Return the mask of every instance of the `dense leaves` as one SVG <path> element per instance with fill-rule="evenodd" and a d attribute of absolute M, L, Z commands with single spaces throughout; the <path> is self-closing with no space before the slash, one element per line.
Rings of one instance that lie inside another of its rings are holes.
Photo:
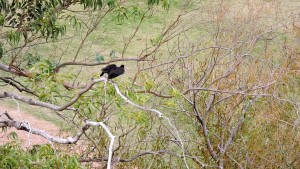
<path fill-rule="evenodd" d="M 37 145 L 25 150 L 16 142 L 11 142 L 0 146 L 0 168 L 4 169 L 15 168 L 67 168 L 69 169 L 82 168 L 76 156 L 68 155 L 59 152 L 51 147 L 51 145 L 40 145 L 42 146 Z"/>
<path fill-rule="evenodd" d="M 16 28 L 18 33 L 22 33 L 25 40 L 27 40 L 29 32 L 39 32 L 47 38 L 52 38 L 54 39 L 61 35 L 65 34 L 65 26 L 57 24 L 57 18 L 59 11 L 56 7 L 60 4 L 56 1 L 15 1 L 15 0 L 11 2 L 7 1 L 3 1 L 0 5 L 1 18 L 5 18 L 4 21 L 0 18 L 0 25 L 3 25 L 7 27 Z"/>

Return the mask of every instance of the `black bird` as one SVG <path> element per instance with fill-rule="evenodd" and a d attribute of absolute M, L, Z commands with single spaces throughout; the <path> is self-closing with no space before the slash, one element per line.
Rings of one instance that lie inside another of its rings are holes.
<path fill-rule="evenodd" d="M 116 67 L 112 69 L 111 68 L 108 74 L 108 79 L 112 79 L 121 75 L 125 72 L 124 65 L 119 66 L 121 67 Z"/>
<path fill-rule="evenodd" d="M 116 65 L 115 64 L 111 64 L 109 65 L 108 65 L 100 70 L 102 70 L 101 76 L 100 74 L 100 77 L 104 75 L 104 73 L 110 74 L 109 73 L 111 70 L 116 68 Z"/>

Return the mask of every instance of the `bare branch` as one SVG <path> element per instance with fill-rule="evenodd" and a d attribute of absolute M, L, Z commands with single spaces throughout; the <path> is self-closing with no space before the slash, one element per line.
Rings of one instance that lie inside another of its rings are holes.
<path fill-rule="evenodd" d="M 32 73 L 28 71 L 24 70 L 21 69 L 15 66 L 10 65 L 12 66 L 10 66 L 0 63 L 0 69 L 7 72 L 20 76 L 28 77 L 30 78 L 32 77 Z"/>
<path fill-rule="evenodd" d="M 63 67 L 73 65 L 89 66 L 93 66 L 104 65 L 116 62 L 123 61 L 140 61 L 140 59 L 138 58 L 119 58 L 121 59 L 116 59 L 104 62 L 96 63 L 91 63 L 75 62 L 68 62 L 62 63 L 56 66 L 55 70 L 57 71 L 58 70 Z M 1 66 L 0 68 L 1 70 Z"/>
<path fill-rule="evenodd" d="M 101 20 L 113 9 L 111 9 L 107 10 L 101 17 L 101 15 L 97 18 L 95 22 L 93 22 L 91 28 L 89 29 L 88 30 L 85 35 L 78 48 L 74 57 L 73 62 L 75 62 L 78 56 L 80 51 L 83 47 L 84 44 L 86 40 L 89 36 L 97 27 L 100 24 Z"/>
<path fill-rule="evenodd" d="M 17 130 L 21 130 L 26 131 L 33 134 L 41 136 L 52 142 L 63 144 L 75 144 L 81 137 L 85 131 L 89 129 L 90 126 L 94 126 L 99 127 L 97 126 L 102 126 L 107 133 L 108 133 L 110 138 L 114 138 L 116 136 L 113 136 L 107 127 L 104 123 L 105 122 L 100 122 L 88 121 L 88 119 L 85 123 L 77 133 L 74 137 L 69 137 L 65 139 L 63 138 L 53 136 L 47 133 L 46 131 L 30 127 L 27 122 L 17 121 L 15 121 L 12 117 L 11 118 L 7 112 L 0 114 L 0 127 L 13 127 L 17 129 Z M 111 142 L 110 147 L 112 147 L 113 139 L 111 139 Z"/>
<path fill-rule="evenodd" d="M 181 17 L 182 17 L 182 14 L 179 14 L 176 19 L 170 26 L 166 28 L 166 30 L 161 33 L 161 37 L 165 37 L 179 22 Z M 166 40 L 160 42 L 153 50 L 141 57 L 140 58 L 141 61 L 145 60 L 148 57 L 156 52 L 162 45 L 163 44 L 167 42 L 169 40 L 164 39 Z M 141 56 L 143 52 L 142 52 L 140 56 Z"/>
<path fill-rule="evenodd" d="M 43 137 L 52 142 L 54 142 L 62 144 L 73 144 L 77 142 L 81 136 L 85 128 L 83 127 L 81 132 L 79 133 L 74 137 L 69 137 L 66 139 L 61 138 L 53 136 L 47 133 L 46 131 L 30 127 L 27 122 L 21 122 L 13 120 L 12 118 L 10 119 L 1 118 L 0 123 L 0 127 L 13 127 L 17 129 L 18 130 L 23 130 L 33 134 L 42 136 Z"/>
<path fill-rule="evenodd" d="M 274 84 L 278 81 L 276 80 L 275 80 L 273 81 L 261 86 L 257 86 L 243 91 L 230 91 L 214 89 L 204 88 L 203 87 L 191 88 L 187 90 L 184 92 L 183 93 L 184 95 L 190 92 L 191 91 L 195 90 L 210 91 L 218 93 L 223 93 L 234 94 L 238 94 L 250 96 L 273 96 L 269 94 L 251 94 L 246 92 L 257 90 L 263 88 L 265 88 Z"/>
<path fill-rule="evenodd" d="M 118 88 L 117 84 L 111 82 L 111 83 L 114 87 L 118 95 L 120 95 L 122 98 L 123 99 L 128 103 L 132 105 L 133 105 L 133 106 L 146 111 L 150 111 L 156 113 L 158 117 L 162 117 L 163 115 L 161 112 L 155 109 L 152 109 L 138 105 L 134 103 L 127 98 L 121 93 L 119 88 Z"/>
<path fill-rule="evenodd" d="M 110 169 L 111 167 L 112 158 L 113 152 L 113 145 L 115 137 L 110 131 L 108 127 L 102 122 L 98 122 L 88 121 L 87 122 L 88 125 L 97 126 L 102 126 L 109 136 L 111 140 L 110 142 L 109 149 L 109 155 L 108 160 L 107 169 Z"/>
<path fill-rule="evenodd" d="M 11 78 L 7 77 L 0 77 L 1 80 L 6 83 L 10 85 L 15 87 L 16 88 L 21 92 L 25 91 L 26 92 L 31 94 L 37 96 L 33 90 L 29 89 L 23 85 L 19 82 Z"/>
<path fill-rule="evenodd" d="M 163 95 L 159 93 L 149 90 L 143 90 L 141 91 L 136 91 L 136 93 L 149 93 L 154 95 L 155 96 L 165 98 L 171 98 L 175 96 L 167 95 Z"/>
<path fill-rule="evenodd" d="M 204 136 L 206 144 L 206 146 L 209 152 L 212 157 L 216 162 L 218 161 L 218 157 L 214 150 L 210 140 L 207 128 L 206 119 L 203 118 L 198 111 L 198 108 L 197 110 L 195 103 L 197 102 L 194 102 L 194 111 L 195 115 L 197 118 L 197 119 L 201 125 L 202 127 L 202 129 Z"/>
<path fill-rule="evenodd" d="M 134 32 L 130 37 L 127 42 L 126 41 L 122 51 L 122 56 L 121 54 L 122 58 L 123 58 L 126 51 L 129 45 L 133 39 L 136 35 L 141 26 L 142 23 L 145 18 L 146 13 L 148 12 L 150 8 L 148 8 L 148 9 L 142 16 L 139 23 Z"/>

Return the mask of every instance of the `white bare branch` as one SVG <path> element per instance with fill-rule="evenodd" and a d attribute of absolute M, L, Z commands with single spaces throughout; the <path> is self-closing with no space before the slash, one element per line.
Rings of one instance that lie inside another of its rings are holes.
<path fill-rule="evenodd" d="M 139 105 L 134 103 L 131 101 L 121 93 L 117 85 L 117 84 L 111 82 L 111 83 L 114 87 L 118 95 L 120 95 L 122 99 L 123 99 L 128 103 L 132 105 L 133 105 L 133 106 L 146 111 L 150 111 L 156 113 L 158 117 L 162 117 L 163 115 L 161 112 L 155 109 L 152 109 L 145 107 Z"/>
<path fill-rule="evenodd" d="M 113 146 L 115 137 L 111 132 L 108 127 L 103 123 L 105 122 L 99 122 L 87 121 L 86 124 L 93 126 L 102 126 L 103 128 L 109 136 L 110 138 L 109 153 L 108 161 L 107 165 L 107 169 L 110 169 L 111 168 L 111 164 L 113 151 Z"/>
<path fill-rule="evenodd" d="M 99 122 L 87 121 L 85 123 L 77 133 L 74 137 L 63 138 L 57 137 L 54 136 L 50 134 L 43 130 L 30 127 L 27 122 L 19 121 L 14 120 L 7 112 L 0 114 L 0 128 L 5 127 L 13 127 L 17 129 L 18 130 L 23 130 L 33 134 L 41 136 L 52 142 L 58 143 L 61 144 L 75 144 L 80 138 L 87 129 L 91 126 L 101 126 L 104 128 L 106 132 L 110 132 L 106 126 L 106 128 L 102 126 L 104 126 L 105 126 L 103 122 Z M 109 135 L 111 138 L 111 133 Z"/>
<path fill-rule="evenodd" d="M 184 145 L 177 128 L 173 125 L 172 124 L 169 118 L 162 115 L 164 114 L 159 111 L 155 109 L 152 109 L 138 105 L 139 104 L 134 103 L 131 101 L 121 93 L 119 88 L 118 88 L 117 84 L 110 82 L 114 87 L 118 95 L 120 95 L 125 101 L 133 106 L 146 111 L 150 111 L 155 113 L 159 117 L 164 119 L 168 121 L 169 125 L 175 130 L 177 137 L 177 138 L 180 143 L 181 150 L 182 148 L 184 162 L 186 167 L 189 168 L 187 164 L 185 152 Z"/>

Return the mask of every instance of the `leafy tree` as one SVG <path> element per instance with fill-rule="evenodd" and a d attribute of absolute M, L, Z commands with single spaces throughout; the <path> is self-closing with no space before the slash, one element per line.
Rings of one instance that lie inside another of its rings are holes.
<path fill-rule="evenodd" d="M 69 164 L 79 168 L 79 163 L 98 163 L 101 167 L 140 168 L 197 168 L 204 167 L 227 168 L 256 168 L 295 167 L 299 165 L 298 154 L 299 144 L 297 140 L 299 131 L 299 89 L 299 56 L 297 26 L 299 19 L 295 17 L 278 16 L 278 11 L 287 11 L 274 2 L 259 1 L 236 4 L 230 1 L 213 2 L 153 0 L 143 1 L 88 0 L 74 1 L 70 0 L 60 1 L 0 1 L 0 18 L 1 32 L 0 58 L 1 80 L 4 86 L 0 91 L 0 98 L 10 98 L 17 102 L 49 110 L 61 119 L 69 137 L 59 137 L 30 126 L 25 121 L 17 121 L 5 112 L 1 114 L 0 127 L 12 127 L 39 135 L 56 144 L 76 144 L 78 159 L 71 155 L 62 155 L 62 159 L 56 158 L 53 149 L 48 146 L 42 146 L 37 150 L 27 152 L 20 150 L 19 146 L 7 144 L 1 148 L 10 160 L 15 156 L 20 159 L 41 159 L 43 165 L 50 167 L 58 167 Z M 125 64 L 125 75 L 110 81 L 105 77 L 99 77 L 101 67 L 111 64 Z M 40 152 L 45 149 L 50 160 L 46 162 Z M 60 146 L 61 150 L 69 151 L 68 147 Z M 4 158 L 0 165 L 8 165 Z M 13 167 L 24 167 L 12 162 Z M 28 162 L 28 166 L 36 164 Z M 17 155 L 12 152 L 15 148 Z"/>

